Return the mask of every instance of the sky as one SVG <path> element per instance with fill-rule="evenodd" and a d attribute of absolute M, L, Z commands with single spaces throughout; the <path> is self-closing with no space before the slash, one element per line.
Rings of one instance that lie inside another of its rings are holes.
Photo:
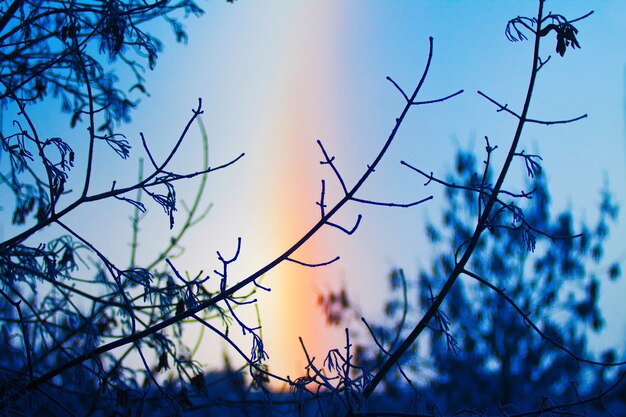
<path fill-rule="evenodd" d="M 342 2 L 238 1 L 233 5 L 214 2 L 206 6 L 206 17 L 188 22 L 190 41 L 186 48 L 168 45 L 155 72 L 149 76 L 152 94 L 136 114 L 134 126 L 149 131 L 155 120 L 167 120 L 167 127 L 157 126 L 157 132 L 177 132 L 198 97 L 203 97 L 212 161 L 223 161 L 246 151 L 246 156 L 237 165 L 213 178 L 209 195 L 214 207 L 189 244 L 189 267 L 204 268 L 205 254 L 196 259 L 190 252 L 234 249 L 235 237 L 242 237 L 242 255 L 236 266 L 242 277 L 262 266 L 296 241 L 319 217 L 318 202 L 322 178 L 327 180 L 329 202 L 342 197 L 330 170 L 318 163 L 322 156 L 315 140 L 322 140 L 348 185 L 354 184 L 383 144 L 402 108 L 402 96 L 384 77 L 389 76 L 409 92 L 413 89 L 426 62 L 429 35 L 434 39 L 434 59 L 421 98 L 427 100 L 465 89 L 465 94 L 448 102 L 415 109 L 409 115 L 389 153 L 359 195 L 374 200 L 404 203 L 434 195 L 433 201 L 406 210 L 348 205 L 336 220 L 350 228 L 359 212 L 365 218 L 353 237 L 328 228 L 296 254 L 305 262 L 323 262 L 340 255 L 340 261 L 326 268 L 310 269 L 292 265 L 279 266 L 263 283 L 273 289 L 258 302 L 272 370 L 293 375 L 306 363 L 297 336 L 302 336 L 308 349 L 321 359 L 328 349 L 344 345 L 344 326 L 328 328 L 316 303 L 317 295 L 346 286 L 359 311 L 370 321 L 380 320 L 388 288 L 386 278 L 392 268 L 401 266 L 411 278 L 427 265 L 431 253 L 423 231 L 426 220 L 435 220 L 443 201 L 441 188 L 423 186 L 424 180 L 400 165 L 400 159 L 443 176 L 450 170 L 455 150 L 461 146 L 483 151 L 483 136 L 505 149 L 514 131 L 515 119 L 499 112 L 475 92 L 479 90 L 517 110 L 521 107 L 528 80 L 532 43 L 510 43 L 503 34 L 507 21 L 519 15 L 531 16 L 537 11 L 534 2 L 468 2 L 346 1 Z M 625 179 L 624 103 L 626 8 L 622 2 L 547 2 L 546 9 L 573 19 L 595 8 L 592 16 L 578 25 L 581 50 L 568 50 L 563 59 L 554 53 L 554 39 L 545 43 L 542 56 L 553 55 L 549 64 L 541 71 L 530 115 L 542 119 L 564 119 L 588 113 L 590 117 L 574 125 L 542 127 L 528 126 L 521 148 L 542 153 L 556 210 L 571 208 L 579 219 L 594 220 L 601 186 L 607 181 L 623 207 Z M 622 345 L 625 326 L 619 300 L 624 284 L 605 284 L 602 301 L 608 325 L 602 337 L 591 341 L 595 346 Z M 609 244 L 608 255 L 622 259 L 626 252 L 618 236 L 623 235 L 624 223 L 619 223 Z M 511 188 L 521 187 L 522 166 L 513 172 Z M 357 322 L 350 326 L 355 335 L 365 338 L 367 333 Z M 504 152 L 494 157 L 500 163 Z"/>
<path fill-rule="evenodd" d="M 504 32 L 508 19 L 536 14 L 536 2 L 466 1 L 406 1 L 358 0 L 334 1 L 240 0 L 231 5 L 223 1 L 200 1 L 206 16 L 185 20 L 190 42 L 178 46 L 170 33 L 158 26 L 166 45 L 155 70 L 146 74 L 149 97 L 145 97 L 124 131 L 140 153 L 139 132 L 143 132 L 155 155 L 165 155 L 202 97 L 212 165 L 224 163 L 245 152 L 246 156 L 230 168 L 210 175 L 204 203 L 213 205 L 206 219 L 188 234 L 185 253 L 173 262 L 191 276 L 218 268 L 216 251 L 232 256 L 239 236 L 242 240 L 241 255 L 229 273 L 233 282 L 246 277 L 286 250 L 318 220 L 321 179 L 327 180 L 327 203 L 339 201 L 342 192 L 328 166 L 319 165 L 322 155 L 316 141 L 322 141 L 348 186 L 355 183 L 380 150 L 403 106 L 403 96 L 384 78 L 390 76 L 407 91 L 412 91 L 422 73 L 428 53 L 429 35 L 434 39 L 433 62 L 419 99 L 430 100 L 464 89 L 464 94 L 449 101 L 411 110 L 387 155 L 357 196 L 373 200 L 406 203 L 433 195 L 433 200 L 413 208 L 387 208 L 348 204 L 335 221 L 350 229 L 359 213 L 364 216 L 358 231 L 350 237 L 333 228 L 325 228 L 293 256 L 300 261 L 318 263 L 340 256 L 340 261 L 323 268 L 307 268 L 293 264 L 281 265 L 262 279 L 272 292 L 260 295 L 258 304 L 271 371 L 299 377 L 306 362 L 297 337 L 302 337 L 310 353 L 321 359 L 329 349 L 344 346 L 344 327 L 328 327 L 317 303 L 318 294 L 346 287 L 359 312 L 371 322 L 380 320 L 388 291 L 387 276 L 394 267 L 402 267 L 410 278 L 427 266 L 431 252 L 424 230 L 425 223 L 436 220 L 443 201 L 443 190 L 432 185 L 424 187 L 424 180 L 398 163 L 402 160 L 443 177 L 452 168 L 454 152 L 460 147 L 484 151 L 484 135 L 503 150 L 494 159 L 501 163 L 517 122 L 477 94 L 479 90 L 519 111 L 528 83 L 532 43 L 507 41 Z M 553 57 L 541 71 L 529 114 L 539 119 L 565 119 L 587 113 L 589 117 L 573 125 L 527 126 L 520 148 L 542 154 L 555 209 L 571 208 L 579 219 L 594 221 L 600 190 L 607 180 L 620 207 L 626 204 L 625 80 L 626 76 L 626 2 L 548 1 L 545 9 L 573 19 L 594 10 L 594 14 L 577 25 L 581 50 L 568 50 L 563 58 L 554 53 L 555 40 L 548 38 L 541 53 Z M 604 284 L 601 300 L 607 322 L 605 333 L 591 341 L 594 346 L 624 346 L 623 282 Z M 72 221 L 85 223 L 89 234 L 115 256 L 127 257 L 128 245 L 111 242 L 111 233 L 130 236 L 125 216 L 112 204 L 98 224 L 89 224 L 88 213 L 76 213 Z M 153 206 L 153 215 L 146 221 L 140 255 L 148 259 L 169 236 L 166 218 Z M 98 168 L 102 187 L 109 187 L 112 178 L 135 178 L 137 159 L 121 162 L 106 158 Z M 200 133 L 193 128 L 176 163 L 184 170 L 200 168 Z M 613 230 L 606 258 L 626 260 L 623 237 L 626 223 L 622 221 Z M 224 345 L 211 339 L 200 348 L 200 359 L 212 362 Z M 514 167 L 509 187 L 520 190 L 524 171 L 521 165 Z M 350 331 L 366 340 L 365 328 L 354 322 Z M 193 198 L 193 188 L 182 186 L 178 198 Z"/>

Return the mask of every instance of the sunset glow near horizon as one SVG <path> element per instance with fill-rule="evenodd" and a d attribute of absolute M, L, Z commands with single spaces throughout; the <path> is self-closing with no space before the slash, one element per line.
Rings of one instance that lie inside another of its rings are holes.
<path fill-rule="evenodd" d="M 246 156 L 230 168 L 209 175 L 205 202 L 214 204 L 206 219 L 191 230 L 183 245 L 187 252 L 173 263 L 192 276 L 218 268 L 215 250 L 232 257 L 239 236 L 242 240 L 240 259 L 230 267 L 230 285 L 247 277 L 284 252 L 319 220 L 321 180 L 326 179 L 326 203 L 330 206 L 343 196 L 330 167 L 318 163 L 324 158 L 315 140 L 321 140 L 350 189 L 363 174 L 390 133 L 404 104 L 401 94 L 384 78 L 389 75 L 408 92 L 414 89 L 428 57 L 428 36 L 434 37 L 433 62 L 419 99 L 428 101 L 464 89 L 465 93 L 451 101 L 412 109 L 388 153 L 357 196 L 378 201 L 406 203 L 433 195 L 433 201 L 406 210 L 349 204 L 333 220 L 349 229 L 361 213 L 364 221 L 352 237 L 327 226 L 292 256 L 299 261 L 319 264 L 340 256 L 341 260 L 323 268 L 310 268 L 283 262 L 260 281 L 272 292 L 256 292 L 271 372 L 296 378 L 305 374 L 306 359 L 297 337 L 301 337 L 319 367 L 329 349 L 345 347 L 344 327 L 329 327 L 317 302 L 318 295 L 346 287 L 356 309 L 372 322 L 380 321 L 388 292 L 387 277 L 392 268 L 402 267 L 410 278 L 427 266 L 432 253 L 423 231 L 426 221 L 439 221 L 439 209 L 444 202 L 443 191 L 398 164 L 401 159 L 444 178 L 452 166 L 454 154 L 459 147 L 475 149 L 478 160 L 484 156 L 484 135 L 500 148 L 493 163 L 501 163 L 516 122 L 475 93 L 478 89 L 518 110 L 527 86 L 532 44 L 527 42 L 510 43 L 503 35 L 507 21 L 519 15 L 534 16 L 536 2 L 402 1 L 267 1 L 239 0 L 232 4 L 217 1 L 202 3 L 207 15 L 184 22 L 189 32 L 189 45 L 183 47 L 168 41 L 155 70 L 145 75 L 151 96 L 143 99 L 125 133 L 140 153 L 139 131 L 144 132 L 156 155 L 164 153 L 179 134 L 201 96 L 210 150 L 210 165 L 221 165 L 245 151 Z M 563 59 L 554 53 L 552 38 L 544 44 L 543 55 L 553 57 L 541 71 L 531 116 L 543 119 L 564 119 L 588 112 L 589 117 L 574 125 L 526 127 L 522 148 L 542 155 L 555 210 L 571 208 L 578 219 L 594 221 L 599 192 L 607 177 L 617 203 L 626 208 L 626 167 L 624 85 L 626 70 L 626 2 L 548 1 L 545 8 L 574 19 L 594 8 L 596 13 L 578 24 L 581 50 L 568 50 Z M 624 277 L 616 283 L 603 283 L 601 303 L 608 324 L 605 333 L 591 340 L 594 346 L 626 346 L 623 303 Z M 626 260 L 624 219 L 612 231 L 607 257 Z M 197 128 L 185 143 L 186 155 L 177 162 L 187 171 L 199 168 Z M 199 350 L 198 359 L 218 367 L 224 343 L 212 339 Z M 161 229 L 151 232 L 141 248 L 149 253 L 160 239 L 169 238 L 165 220 L 151 207 Z M 367 341 L 367 330 L 358 322 L 349 325 L 354 336 Z M 510 184 L 518 189 L 525 169 L 517 165 Z M 110 185 L 111 166 L 100 167 L 105 187 Z M 193 197 L 193 187 L 176 189 L 181 199 Z M 102 237 L 103 224 L 91 224 L 94 240 Z M 126 164 L 123 172 L 135 179 L 136 165 Z M 129 251 L 127 246 L 113 248 L 122 258 Z M 253 326 L 256 316 L 249 312 L 242 316 Z M 232 350 L 233 361 L 244 363 Z M 128 223 L 117 226 L 127 234 Z M 162 39 L 171 40 L 164 29 Z"/>

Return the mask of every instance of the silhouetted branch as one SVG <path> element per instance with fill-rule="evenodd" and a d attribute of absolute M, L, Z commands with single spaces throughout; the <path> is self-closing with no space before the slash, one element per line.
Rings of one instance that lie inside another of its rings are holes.
<path fill-rule="evenodd" d="M 140 131 L 140 135 L 143 147 L 147 155 L 148 156 L 154 170 L 158 170 L 160 168 L 159 167 L 151 153 L 149 148 L 145 139 L 144 133 Z"/>
<path fill-rule="evenodd" d="M 569 24 L 574 23 L 578 21 L 582 20 L 592 15 L 595 12 L 592 10 L 582 16 L 568 21 Z M 551 12 L 544 20 L 548 18 L 551 18 L 555 16 Z M 561 18 L 565 20 L 565 18 L 560 15 L 557 16 L 561 16 Z"/>
<path fill-rule="evenodd" d="M 376 336 L 373 330 L 365 318 L 362 317 L 361 320 L 365 325 L 372 338 L 379 350 L 389 357 L 391 354 L 388 350 L 383 347 L 381 343 Z M 415 393 L 418 392 L 411 379 L 407 376 L 399 362 L 395 362 L 399 372 Z M 398 336 L 403 328 L 403 322 L 398 327 Z M 395 343 L 395 342 L 389 344 L 392 349 Z M 403 318 L 404 321 L 404 315 Z"/>
<path fill-rule="evenodd" d="M 626 376 L 626 372 L 624 372 L 616 379 L 615 383 L 610 386 L 596 395 L 583 399 L 566 403 L 543 407 L 539 409 L 509 415 L 509 417 L 516 417 L 537 416 L 550 413 L 553 414 L 562 414 L 566 415 L 571 413 L 565 410 L 590 403 L 600 402 L 621 384 Z"/>
<path fill-rule="evenodd" d="M 402 95 L 407 103 L 411 102 L 410 101 L 408 97 L 401 87 L 390 77 L 388 76 L 385 78 L 392 83 L 398 90 Z"/>
<path fill-rule="evenodd" d="M 278 381 L 289 383 L 291 382 L 288 379 L 272 373 L 263 368 L 259 366 L 258 362 L 252 358 L 249 358 L 232 339 L 218 329 L 202 318 L 194 314 L 192 317 L 204 326 L 206 327 L 225 341 L 245 360 L 248 365 L 253 368 L 258 372 L 260 372 Z"/>
<path fill-rule="evenodd" d="M 421 170 L 402 160 L 400 163 L 427 178 L 427 182 L 423 184 L 428 186 L 430 182 L 434 182 L 449 188 L 473 192 L 483 195 L 486 197 L 493 195 L 493 189 L 488 185 L 484 185 L 484 179 L 480 186 L 465 186 L 447 182 L 436 177 L 435 177 L 433 173 L 428 174 Z M 505 190 L 500 190 L 499 194 L 507 195 L 514 198 L 532 198 L 533 191 L 527 192 L 515 193 Z M 507 204 L 498 199 L 498 202 L 505 207 Z"/>
<path fill-rule="evenodd" d="M 59 212 L 53 213 L 46 218 L 35 225 L 13 237 L 0 243 L 0 250 L 17 245 L 28 237 L 65 216 L 84 203 L 98 201 L 117 196 L 121 196 L 126 193 L 142 188 L 158 185 L 162 185 L 185 178 L 192 178 L 213 171 L 225 168 L 233 164 L 245 155 L 244 153 L 240 154 L 237 158 L 217 167 L 189 174 L 181 175 L 174 178 L 161 179 L 157 178 L 165 168 L 173 157 L 194 120 L 202 113 L 201 107 L 202 103 L 200 98 L 198 106 L 193 112 L 193 115 L 187 123 L 173 149 L 166 158 L 164 162 L 151 174 L 146 177 L 142 182 L 126 187 L 112 190 L 88 196 L 86 195 L 80 197 Z"/>
<path fill-rule="evenodd" d="M 527 122 L 541 124 L 546 125 L 565 124 L 575 122 L 582 119 L 587 118 L 587 113 L 582 115 L 571 119 L 555 121 L 543 121 L 535 119 L 525 118 L 524 117 L 523 122 Z M 507 104 L 503 105 L 499 103 L 480 91 L 476 92 L 500 108 L 496 111 L 504 111 L 514 116 L 519 120 L 522 120 L 522 117 L 515 112 L 509 109 Z"/>
<path fill-rule="evenodd" d="M 318 369 L 314 362 L 316 358 L 310 356 L 302 339 L 302 337 L 298 337 L 307 361 L 307 376 L 299 378 L 295 381 L 292 382 L 292 386 L 296 386 L 296 389 L 301 390 L 311 383 L 314 383 L 317 387 L 316 395 L 320 393 L 321 389 L 326 388 L 331 394 L 331 398 L 337 397 L 348 410 L 349 407 L 344 398 L 338 394 L 341 392 L 333 385 L 332 381 L 338 379 L 338 377 L 327 377 L 323 371 L 323 370 Z M 309 374 L 312 369 L 313 375 Z"/>
<path fill-rule="evenodd" d="M 311 267 L 319 267 L 326 266 L 335 262 L 339 260 L 341 256 L 336 256 L 336 257 L 329 261 L 318 263 L 308 263 L 297 260 L 291 258 L 287 258 L 284 260 L 295 263 L 302 266 Z"/>
<path fill-rule="evenodd" d="M 320 162 L 321 165 L 329 165 L 335 174 L 337 178 L 340 183 L 343 190 L 346 195 L 348 194 L 348 190 L 342 177 L 338 171 L 334 163 L 335 156 L 331 157 L 330 158 L 320 140 L 316 140 L 326 160 Z"/>
<path fill-rule="evenodd" d="M 537 69 L 538 71 L 541 70 L 542 67 L 550 61 L 551 57 L 552 56 L 547 56 L 549 57 L 544 60 L 542 60 L 539 56 L 538 59 L 539 64 Z"/>
<path fill-rule="evenodd" d="M 351 230 L 349 230 L 331 221 L 327 221 L 327 225 L 338 229 L 351 236 L 357 229 L 362 219 L 362 214 L 358 214 L 356 223 Z M 321 217 L 324 218 L 326 214 L 325 209 L 328 207 L 325 203 L 325 180 L 321 180 L 322 187 L 320 195 L 320 201 L 315 203 L 320 207 Z"/>
<path fill-rule="evenodd" d="M 341 200 L 330 209 L 322 219 L 317 223 L 295 243 L 282 254 L 254 273 L 236 284 L 222 291 L 210 299 L 201 301 L 195 306 L 157 323 L 143 330 L 139 330 L 130 336 L 120 338 L 100 346 L 85 354 L 77 356 L 34 380 L 25 387 L 29 390 L 36 388 L 48 380 L 89 359 L 149 336 L 163 329 L 180 322 L 205 309 L 215 306 L 221 301 L 230 299 L 237 291 L 250 284 L 283 261 L 287 259 L 306 242 L 340 210 L 348 201 L 352 200 L 355 194 L 369 177 L 387 151 L 396 135 L 401 124 L 412 105 L 407 103 L 397 120 L 389 136 L 372 163 L 368 165 L 367 170 Z M 426 66 L 409 102 L 414 102 L 417 95 L 421 89 L 428 71 L 432 57 L 432 38 L 429 38 L 429 53 Z M 326 153 L 326 162 L 330 164 L 332 160 Z M 199 110 L 195 110 L 192 120 L 199 114 Z"/>
<path fill-rule="evenodd" d="M 432 199 L 434 196 L 429 196 L 420 200 L 408 203 L 401 203 L 381 202 L 364 199 L 354 197 L 350 200 L 357 202 L 370 205 L 390 207 L 407 208 L 415 206 L 423 203 Z"/>
<path fill-rule="evenodd" d="M 30 380 L 34 379 L 33 378 L 33 370 L 31 357 L 29 335 L 24 319 L 20 305 L 22 301 L 14 301 L 10 298 L 8 294 L 6 293 L 0 287 L 0 293 L 16 310 L 18 314 L 18 319 L 22 333 L 22 340 L 27 361 L 27 365 L 29 373 Z"/>
<path fill-rule="evenodd" d="M 336 228 L 340 230 L 349 235 L 352 235 L 357 229 L 362 219 L 362 215 L 358 214 L 356 223 L 355 224 L 352 229 L 349 230 L 339 225 L 329 221 L 327 223 L 328 225 Z"/>
<path fill-rule="evenodd" d="M 464 92 L 462 89 L 445 97 L 431 100 L 423 101 L 418 101 L 410 100 L 406 93 L 404 91 L 391 77 L 387 76 L 386 79 L 392 83 L 398 90 L 403 96 L 406 102 L 412 105 L 421 105 L 437 103 L 445 101 L 460 94 Z"/>
<path fill-rule="evenodd" d="M 542 170 L 541 165 L 536 161 L 537 159 L 541 161 L 543 160 L 541 156 L 533 154 L 526 154 L 524 150 L 519 153 L 517 153 L 514 155 L 523 158 L 527 169 L 528 177 L 534 177 L 540 174 Z"/>
<path fill-rule="evenodd" d="M 524 311 L 506 294 L 505 289 L 498 288 L 480 276 L 464 268 L 463 273 L 484 285 L 493 291 L 506 301 L 522 318 L 525 324 L 527 325 L 545 341 L 553 345 L 576 360 L 577 362 L 606 367 L 616 367 L 626 365 L 626 360 L 618 362 L 613 362 L 611 363 L 585 358 L 575 353 L 567 347 L 553 338 L 545 334 L 530 318 L 530 313 Z"/>
<path fill-rule="evenodd" d="M 442 102 L 461 94 L 465 91 L 461 89 L 456 92 L 444 97 L 436 99 L 416 102 L 414 101 L 410 104 L 414 105 L 421 105 L 437 103 Z"/>
<path fill-rule="evenodd" d="M 497 201 L 497 197 L 502 187 L 519 142 L 530 104 L 536 78 L 540 43 L 540 37 L 535 35 L 535 42 L 533 54 L 533 66 L 522 112 L 519 118 L 518 125 L 510 146 L 509 151 L 502 167 L 492 193 L 476 226 L 471 239 L 462 257 L 449 275 L 440 292 L 426 312 L 403 342 L 373 377 L 371 384 L 367 386 L 363 394 L 365 398 L 369 397 L 391 368 L 409 348 L 428 325 L 435 316 L 440 306 L 447 296 L 458 277 L 462 272 L 470 258 L 483 232 L 489 223 L 489 219 L 493 207 Z M 537 21 L 541 22 L 543 14 L 543 2 L 540 1 Z M 541 25 L 537 22 L 537 31 L 540 32 Z"/>

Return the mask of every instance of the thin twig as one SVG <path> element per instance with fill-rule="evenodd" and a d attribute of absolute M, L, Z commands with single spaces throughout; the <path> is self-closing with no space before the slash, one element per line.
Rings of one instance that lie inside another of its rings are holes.
<path fill-rule="evenodd" d="M 505 161 L 491 195 L 477 224 L 471 239 L 462 257 L 456 265 L 443 286 L 439 294 L 415 327 L 374 376 L 371 383 L 365 390 L 363 395 L 368 398 L 392 367 L 409 348 L 417 338 L 427 327 L 433 317 L 434 317 L 470 258 L 483 232 L 488 224 L 492 209 L 496 203 L 498 194 L 501 190 L 518 145 L 529 109 L 536 78 L 540 43 L 540 37 L 535 34 L 535 40 L 531 74 L 522 112 Z M 540 22 L 543 14 L 543 1 L 540 1 L 537 20 Z M 537 33 L 541 31 L 539 22 L 537 28 Z"/>
<path fill-rule="evenodd" d="M 573 118 L 564 120 L 548 121 L 544 121 L 535 119 L 525 118 L 522 121 L 522 117 L 515 112 L 509 109 L 507 104 L 503 105 L 499 103 L 480 91 L 477 91 L 477 93 L 499 107 L 499 111 L 504 111 L 514 116 L 521 121 L 526 122 L 547 125 L 566 124 L 576 122 L 589 116 L 586 114 Z M 537 71 L 540 69 L 541 65 L 545 64 L 545 62 L 539 66 L 538 65 Z"/>
<path fill-rule="evenodd" d="M 626 365 L 626 360 L 618 362 L 608 362 L 592 360 L 581 356 L 575 353 L 570 349 L 544 333 L 530 318 L 529 313 L 523 311 L 512 298 L 507 295 L 505 291 L 497 287 L 477 274 L 466 269 L 463 269 L 463 274 L 467 275 L 493 291 L 510 305 L 521 317 L 526 325 L 528 326 L 544 340 L 553 345 L 576 360 L 577 362 L 606 367 L 618 367 Z"/>
<path fill-rule="evenodd" d="M 156 333 L 172 325 L 180 322 L 194 315 L 203 310 L 211 307 L 224 300 L 228 299 L 242 288 L 252 284 L 257 279 L 287 259 L 302 246 L 340 210 L 346 203 L 350 201 L 367 180 L 388 150 L 397 134 L 402 123 L 412 106 L 407 102 L 398 118 L 390 134 L 372 163 L 368 167 L 365 172 L 356 183 L 340 201 L 327 212 L 325 216 L 321 219 L 295 243 L 279 256 L 246 278 L 210 299 L 198 303 L 197 305 L 143 330 L 139 330 L 132 335 L 115 340 L 76 357 L 30 382 L 26 387 L 27 390 L 34 389 L 58 375 L 75 366 L 87 360 Z M 422 88 L 432 59 L 433 40 L 431 36 L 429 40 L 429 52 L 426 66 L 410 100 L 412 102 Z M 23 239 L 27 235 L 21 235 L 13 239 Z M 193 121 L 200 111 L 194 111 Z"/>

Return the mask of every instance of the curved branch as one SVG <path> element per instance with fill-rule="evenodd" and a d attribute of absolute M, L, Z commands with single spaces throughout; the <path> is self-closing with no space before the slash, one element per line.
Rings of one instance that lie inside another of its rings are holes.
<path fill-rule="evenodd" d="M 401 203 L 381 202 L 370 200 L 353 197 L 352 200 L 359 203 L 372 205 L 379 206 L 392 207 L 405 208 L 409 208 L 423 203 L 432 199 L 434 197 L 431 195 L 420 200 L 408 203 Z"/>
<path fill-rule="evenodd" d="M 199 302 L 196 306 L 131 335 L 100 346 L 87 353 L 80 355 L 37 378 L 26 385 L 25 389 L 30 390 L 35 389 L 56 376 L 71 368 L 97 356 L 134 342 L 184 320 L 205 309 L 212 307 L 221 301 L 229 299 L 232 295 L 244 287 L 252 285 L 255 280 L 274 268 L 288 258 L 314 235 L 348 202 L 352 200 L 357 191 L 361 188 L 380 162 L 395 138 L 402 123 L 412 106 L 408 102 L 402 110 L 394 125 L 390 134 L 372 163 L 361 177 L 342 199 L 333 207 L 307 232 L 295 243 L 283 253 L 255 272 L 238 283 L 221 292 L 209 300 Z M 423 85 L 431 64 L 433 48 L 433 38 L 429 37 L 429 52 L 426 65 L 421 77 L 409 101 L 413 102 Z M 198 112 L 194 112 L 193 118 L 197 117 Z"/>
<path fill-rule="evenodd" d="M 523 122 L 527 122 L 546 125 L 565 124 L 574 122 L 578 121 L 587 117 L 588 115 L 586 114 L 570 119 L 554 121 L 545 121 L 534 119 L 524 117 L 522 121 L 522 117 L 515 112 L 509 109 L 507 104 L 503 105 L 499 103 L 480 91 L 476 92 L 500 108 L 496 111 L 504 111 L 514 116 L 518 119 Z M 542 62 L 537 68 L 537 72 L 544 63 L 545 62 Z"/>
<path fill-rule="evenodd" d="M 287 261 L 295 263 L 302 266 L 311 267 L 319 267 L 326 266 L 335 262 L 339 260 L 341 256 L 336 256 L 336 257 L 329 261 L 318 263 L 307 263 L 297 260 L 290 258 L 286 258 L 285 261 Z"/>
<path fill-rule="evenodd" d="M 490 197 L 478 222 L 467 248 L 444 284 L 439 294 L 433 301 L 431 305 L 415 327 L 374 376 L 370 384 L 363 393 L 364 397 L 368 398 L 392 367 L 410 347 L 421 333 L 425 330 L 430 322 L 436 315 L 441 305 L 472 255 L 484 230 L 487 228 L 492 210 L 497 201 L 497 197 L 502 187 L 518 146 L 525 123 L 533 93 L 537 72 L 540 41 L 540 37 L 535 34 L 535 39 L 533 57 L 530 78 L 522 112 L 506 158 Z M 543 11 L 543 1 L 539 1 L 537 32 L 540 33 Z"/>
<path fill-rule="evenodd" d="M 514 300 L 506 294 L 504 290 L 498 288 L 488 281 L 477 274 L 465 269 L 461 272 L 489 288 L 497 294 L 513 307 L 522 318 L 525 324 L 527 325 L 544 340 L 550 343 L 573 358 L 578 362 L 607 367 L 616 367 L 626 365 L 626 360 L 612 363 L 604 362 L 585 358 L 573 352 L 573 351 L 557 341 L 553 338 L 548 336 L 530 319 L 529 314 L 525 312 L 516 304 Z"/>

